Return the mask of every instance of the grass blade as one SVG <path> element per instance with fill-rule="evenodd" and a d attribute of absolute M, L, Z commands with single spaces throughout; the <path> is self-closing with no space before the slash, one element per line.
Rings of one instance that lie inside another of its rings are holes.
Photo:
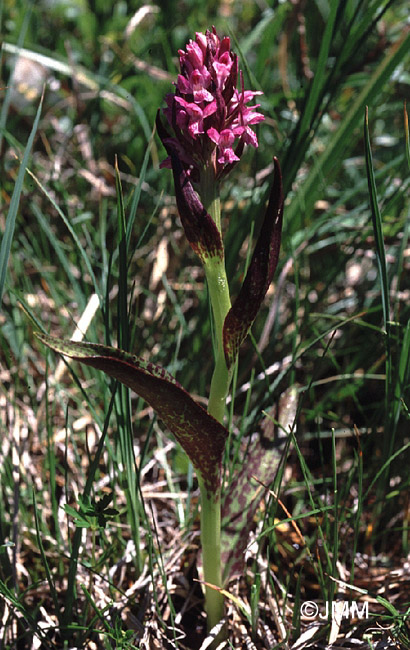
<path fill-rule="evenodd" d="M 61 612 L 59 604 L 58 594 L 53 580 L 51 574 L 49 566 L 42 542 L 40 531 L 39 519 L 38 514 L 37 506 L 34 494 L 33 495 L 33 505 L 35 521 L 36 534 L 38 546 L 45 571 L 56 614 L 60 622 L 61 620 Z"/>
<path fill-rule="evenodd" d="M 409 169 L 410 169 L 410 145 L 409 132 L 408 115 L 407 110 L 406 103 L 404 103 L 404 118 L 405 138 L 406 145 L 405 146 L 406 152 L 406 156 Z"/>
<path fill-rule="evenodd" d="M 364 129 L 364 134 L 366 154 L 366 164 L 368 183 L 372 220 L 376 249 L 376 253 L 381 285 L 381 293 L 385 331 L 388 331 L 390 318 L 389 297 L 385 248 L 384 244 L 382 220 L 378 204 L 378 200 L 374 174 L 370 141 L 368 123 L 368 110 L 366 106 L 365 114 Z"/>
<path fill-rule="evenodd" d="M 69 231 L 78 250 L 84 262 L 93 284 L 95 293 L 99 296 L 101 303 L 102 301 L 102 297 L 91 263 L 83 246 L 68 218 L 58 205 L 50 193 L 30 170 L 27 170 L 30 175 L 55 209 Z M 46 230 L 44 230 L 58 253 L 58 249 L 55 243 L 55 237 Z M 38 218 L 39 212 L 37 209 L 36 213 Z M 69 271 L 69 276 L 71 279 L 71 271 Z M 47 226 L 46 222 L 43 223 Z"/>
<path fill-rule="evenodd" d="M 2 301 L 6 276 L 8 263 L 15 227 L 16 221 L 25 174 L 28 161 L 38 126 L 40 118 L 44 94 L 40 100 L 31 132 L 29 136 L 14 188 L 6 221 L 5 229 L 2 240 L 0 251 L 0 305 Z"/>
<path fill-rule="evenodd" d="M 316 68 L 305 107 L 300 121 L 298 127 L 298 138 L 296 142 L 296 147 L 307 136 L 318 109 L 318 103 L 321 92 L 326 79 L 326 70 L 335 27 L 336 20 L 341 3 L 332 2 L 330 6 L 330 10 L 322 40 Z"/>
<path fill-rule="evenodd" d="M 126 477 L 126 488 L 127 510 L 136 550 L 136 566 L 138 575 L 141 570 L 140 541 L 140 505 L 138 499 L 139 490 L 138 485 L 138 470 L 134 453 L 133 442 L 133 432 L 131 418 L 130 392 L 127 386 L 121 384 L 118 388 L 116 396 L 116 412 L 118 424 L 118 440 L 122 463 Z M 128 243 L 126 218 L 123 193 L 117 159 L 115 163 L 115 172 L 117 203 L 117 243 L 119 271 L 118 286 L 119 290 L 117 306 L 118 324 L 118 331 L 117 336 L 120 347 L 127 351 L 130 347 L 130 336 L 128 302 L 128 280 L 127 276 L 128 264 Z"/>
<path fill-rule="evenodd" d="M 77 568 L 82 535 L 82 529 L 77 527 L 74 534 L 72 545 L 67 581 L 67 586 L 64 613 L 62 619 L 62 627 L 68 627 L 72 620 L 72 609 L 76 594 L 76 584 Z M 87 481 L 82 495 L 83 499 L 90 496 L 95 477 L 104 448 L 105 439 L 107 435 L 109 422 L 114 403 L 115 393 L 114 389 L 108 409 L 101 437 L 93 460 L 88 471 Z M 70 636 L 69 631 L 66 635 Z"/>

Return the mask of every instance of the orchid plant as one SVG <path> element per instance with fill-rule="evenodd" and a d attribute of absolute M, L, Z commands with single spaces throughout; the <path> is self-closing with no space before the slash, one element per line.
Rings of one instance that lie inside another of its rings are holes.
<path fill-rule="evenodd" d="M 207 410 L 198 404 L 166 369 L 121 350 L 96 344 L 65 341 L 42 334 L 37 335 L 47 346 L 66 356 L 103 371 L 127 386 L 148 402 L 184 449 L 195 468 L 201 495 L 201 538 L 206 610 L 210 629 L 221 620 L 224 609 L 223 586 L 229 577 L 242 569 L 244 553 L 255 504 L 251 476 L 270 482 L 278 448 L 271 433 L 262 432 L 250 448 L 247 459 L 226 495 L 222 495 L 222 462 L 229 430 L 224 426 L 226 401 L 239 348 L 247 335 L 264 299 L 278 262 L 281 236 L 283 201 L 281 172 L 278 160 L 274 157 L 274 178 L 266 213 L 255 248 L 240 291 L 232 305 L 225 268 L 220 195 L 220 183 L 239 161 L 246 145 L 258 147 L 258 139 L 252 127 L 264 119 L 257 105 L 249 105 L 260 92 L 245 90 L 243 75 L 238 66 L 238 56 L 231 50 L 229 37 L 220 38 L 214 29 L 198 34 L 179 52 L 180 70 L 173 93 L 167 94 L 163 120 L 159 111 L 157 117 L 157 130 L 168 156 L 160 166 L 172 169 L 178 210 L 186 237 L 203 265 L 212 309 L 215 359 Z M 221 529 L 224 541 L 221 553 Z"/>

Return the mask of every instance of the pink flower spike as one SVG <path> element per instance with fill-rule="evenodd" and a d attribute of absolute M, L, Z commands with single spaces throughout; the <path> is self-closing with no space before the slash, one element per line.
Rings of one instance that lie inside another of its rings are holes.
<path fill-rule="evenodd" d="M 228 36 L 220 38 L 214 28 L 205 32 L 196 32 L 194 40 L 190 40 L 184 48 L 179 50 L 180 70 L 176 84 L 175 92 L 166 97 L 167 106 L 163 112 L 181 148 L 185 148 L 185 156 L 179 150 L 179 158 L 186 172 L 194 183 L 198 181 L 204 167 L 213 166 L 216 180 L 219 180 L 227 174 L 242 155 L 246 145 L 258 146 L 257 136 L 251 128 L 265 118 L 258 110 L 259 104 L 248 106 L 257 95 L 262 95 L 261 91 L 245 90 L 243 75 L 238 66 L 238 57 L 231 49 L 231 42 Z M 240 78 L 240 89 L 236 88 Z M 168 159 L 165 164 L 169 165 Z"/>

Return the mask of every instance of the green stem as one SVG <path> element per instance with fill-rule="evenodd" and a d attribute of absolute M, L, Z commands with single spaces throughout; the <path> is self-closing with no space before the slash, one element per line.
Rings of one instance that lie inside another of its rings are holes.
<path fill-rule="evenodd" d="M 221 232 L 221 218 L 220 203 L 219 186 L 215 178 L 214 170 L 212 164 L 210 164 L 202 169 L 201 173 L 199 194 L 200 194 L 201 201 L 205 209 L 213 219 L 218 228 L 219 232 Z"/>
<path fill-rule="evenodd" d="M 220 537 L 221 529 L 221 492 L 219 487 L 217 492 L 210 495 L 206 490 L 200 481 L 201 503 L 201 539 L 204 581 L 212 586 L 205 585 L 205 607 L 207 615 L 207 621 L 208 629 L 212 628 L 222 619 L 224 612 L 224 596 L 214 587 L 222 587 L 222 578 L 220 557 L 221 555 L 221 541 Z"/>
<path fill-rule="evenodd" d="M 205 271 L 214 319 L 215 347 L 215 364 L 208 405 L 208 412 L 222 423 L 224 415 L 225 404 L 231 377 L 226 365 L 223 344 L 223 327 L 226 316 L 231 307 L 229 288 L 226 272 L 224 259 L 214 257 L 209 259 L 205 264 Z M 213 168 L 209 166 L 203 170 L 201 177 L 201 199 L 204 207 L 213 219 L 221 235 L 221 215 L 219 191 L 219 186 L 215 179 Z"/>
<path fill-rule="evenodd" d="M 204 265 L 214 320 L 215 346 L 215 366 L 212 378 L 208 406 L 208 412 L 222 424 L 224 418 L 226 399 L 228 392 L 230 380 L 230 374 L 226 365 L 223 344 L 223 325 L 227 314 L 231 306 L 228 283 L 226 273 L 224 259 L 212 258 Z M 221 486 L 210 496 L 200 483 L 201 497 L 201 539 L 203 558 L 203 568 L 205 581 L 222 588 L 221 555 Z M 213 167 L 209 166 L 202 172 L 200 193 L 202 202 L 221 233 L 221 218 L 219 188 L 214 176 Z M 219 591 L 205 586 L 206 609 L 208 618 L 208 628 L 210 629 L 219 622 L 223 615 L 224 605 L 224 597 Z"/>

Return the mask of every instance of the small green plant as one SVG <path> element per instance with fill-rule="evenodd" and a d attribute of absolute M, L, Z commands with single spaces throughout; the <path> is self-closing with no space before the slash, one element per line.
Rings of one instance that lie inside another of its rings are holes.
<path fill-rule="evenodd" d="M 259 92 L 245 90 L 243 76 L 238 67 L 238 57 L 231 51 L 229 37 L 220 38 L 214 30 L 196 34 L 195 40 L 188 43 L 185 51 L 179 50 L 181 69 L 174 92 L 166 96 L 167 107 L 164 112 L 168 125 L 164 125 L 158 112 L 157 129 L 168 156 L 161 166 L 172 169 L 178 210 L 187 239 L 203 264 L 212 308 L 215 364 L 211 384 L 207 410 L 198 404 L 166 369 L 119 349 L 95 344 L 64 341 L 42 334 L 37 335 L 45 344 L 57 352 L 103 371 L 132 389 L 150 404 L 187 453 L 196 471 L 201 494 L 201 536 L 206 608 L 209 628 L 214 627 L 223 616 L 224 602 L 222 588 L 228 576 L 241 568 L 255 501 L 251 477 L 256 476 L 263 482 L 269 482 L 276 471 L 277 444 L 272 435 L 264 434 L 250 446 L 246 465 L 233 481 L 227 494 L 222 496 L 222 463 L 228 432 L 224 424 L 226 402 L 239 348 L 248 333 L 262 303 L 278 263 L 281 236 L 283 205 L 282 177 L 278 160 L 274 157 L 274 179 L 264 221 L 239 294 L 232 305 L 225 267 L 225 255 L 221 221 L 220 182 L 239 161 L 246 144 L 258 147 L 258 140 L 251 127 L 264 119 L 257 106 L 247 106 Z M 91 518 L 97 517 L 98 525 L 104 525 L 108 502 L 100 504 L 86 503 L 75 513 L 77 525 L 88 526 Z M 221 554 L 221 514 L 227 530 Z M 120 194 L 118 205 L 124 205 Z M 222 573 L 221 556 L 225 565 Z"/>
<path fill-rule="evenodd" d="M 89 528 L 95 530 L 99 528 L 105 528 L 109 519 L 119 514 L 118 509 L 109 507 L 109 505 L 113 499 L 113 493 L 107 494 L 101 499 L 97 501 L 95 498 L 91 499 L 89 497 L 79 500 L 79 507 L 78 511 L 67 504 L 64 507 L 65 512 L 69 515 L 73 517 L 76 527 Z"/>

